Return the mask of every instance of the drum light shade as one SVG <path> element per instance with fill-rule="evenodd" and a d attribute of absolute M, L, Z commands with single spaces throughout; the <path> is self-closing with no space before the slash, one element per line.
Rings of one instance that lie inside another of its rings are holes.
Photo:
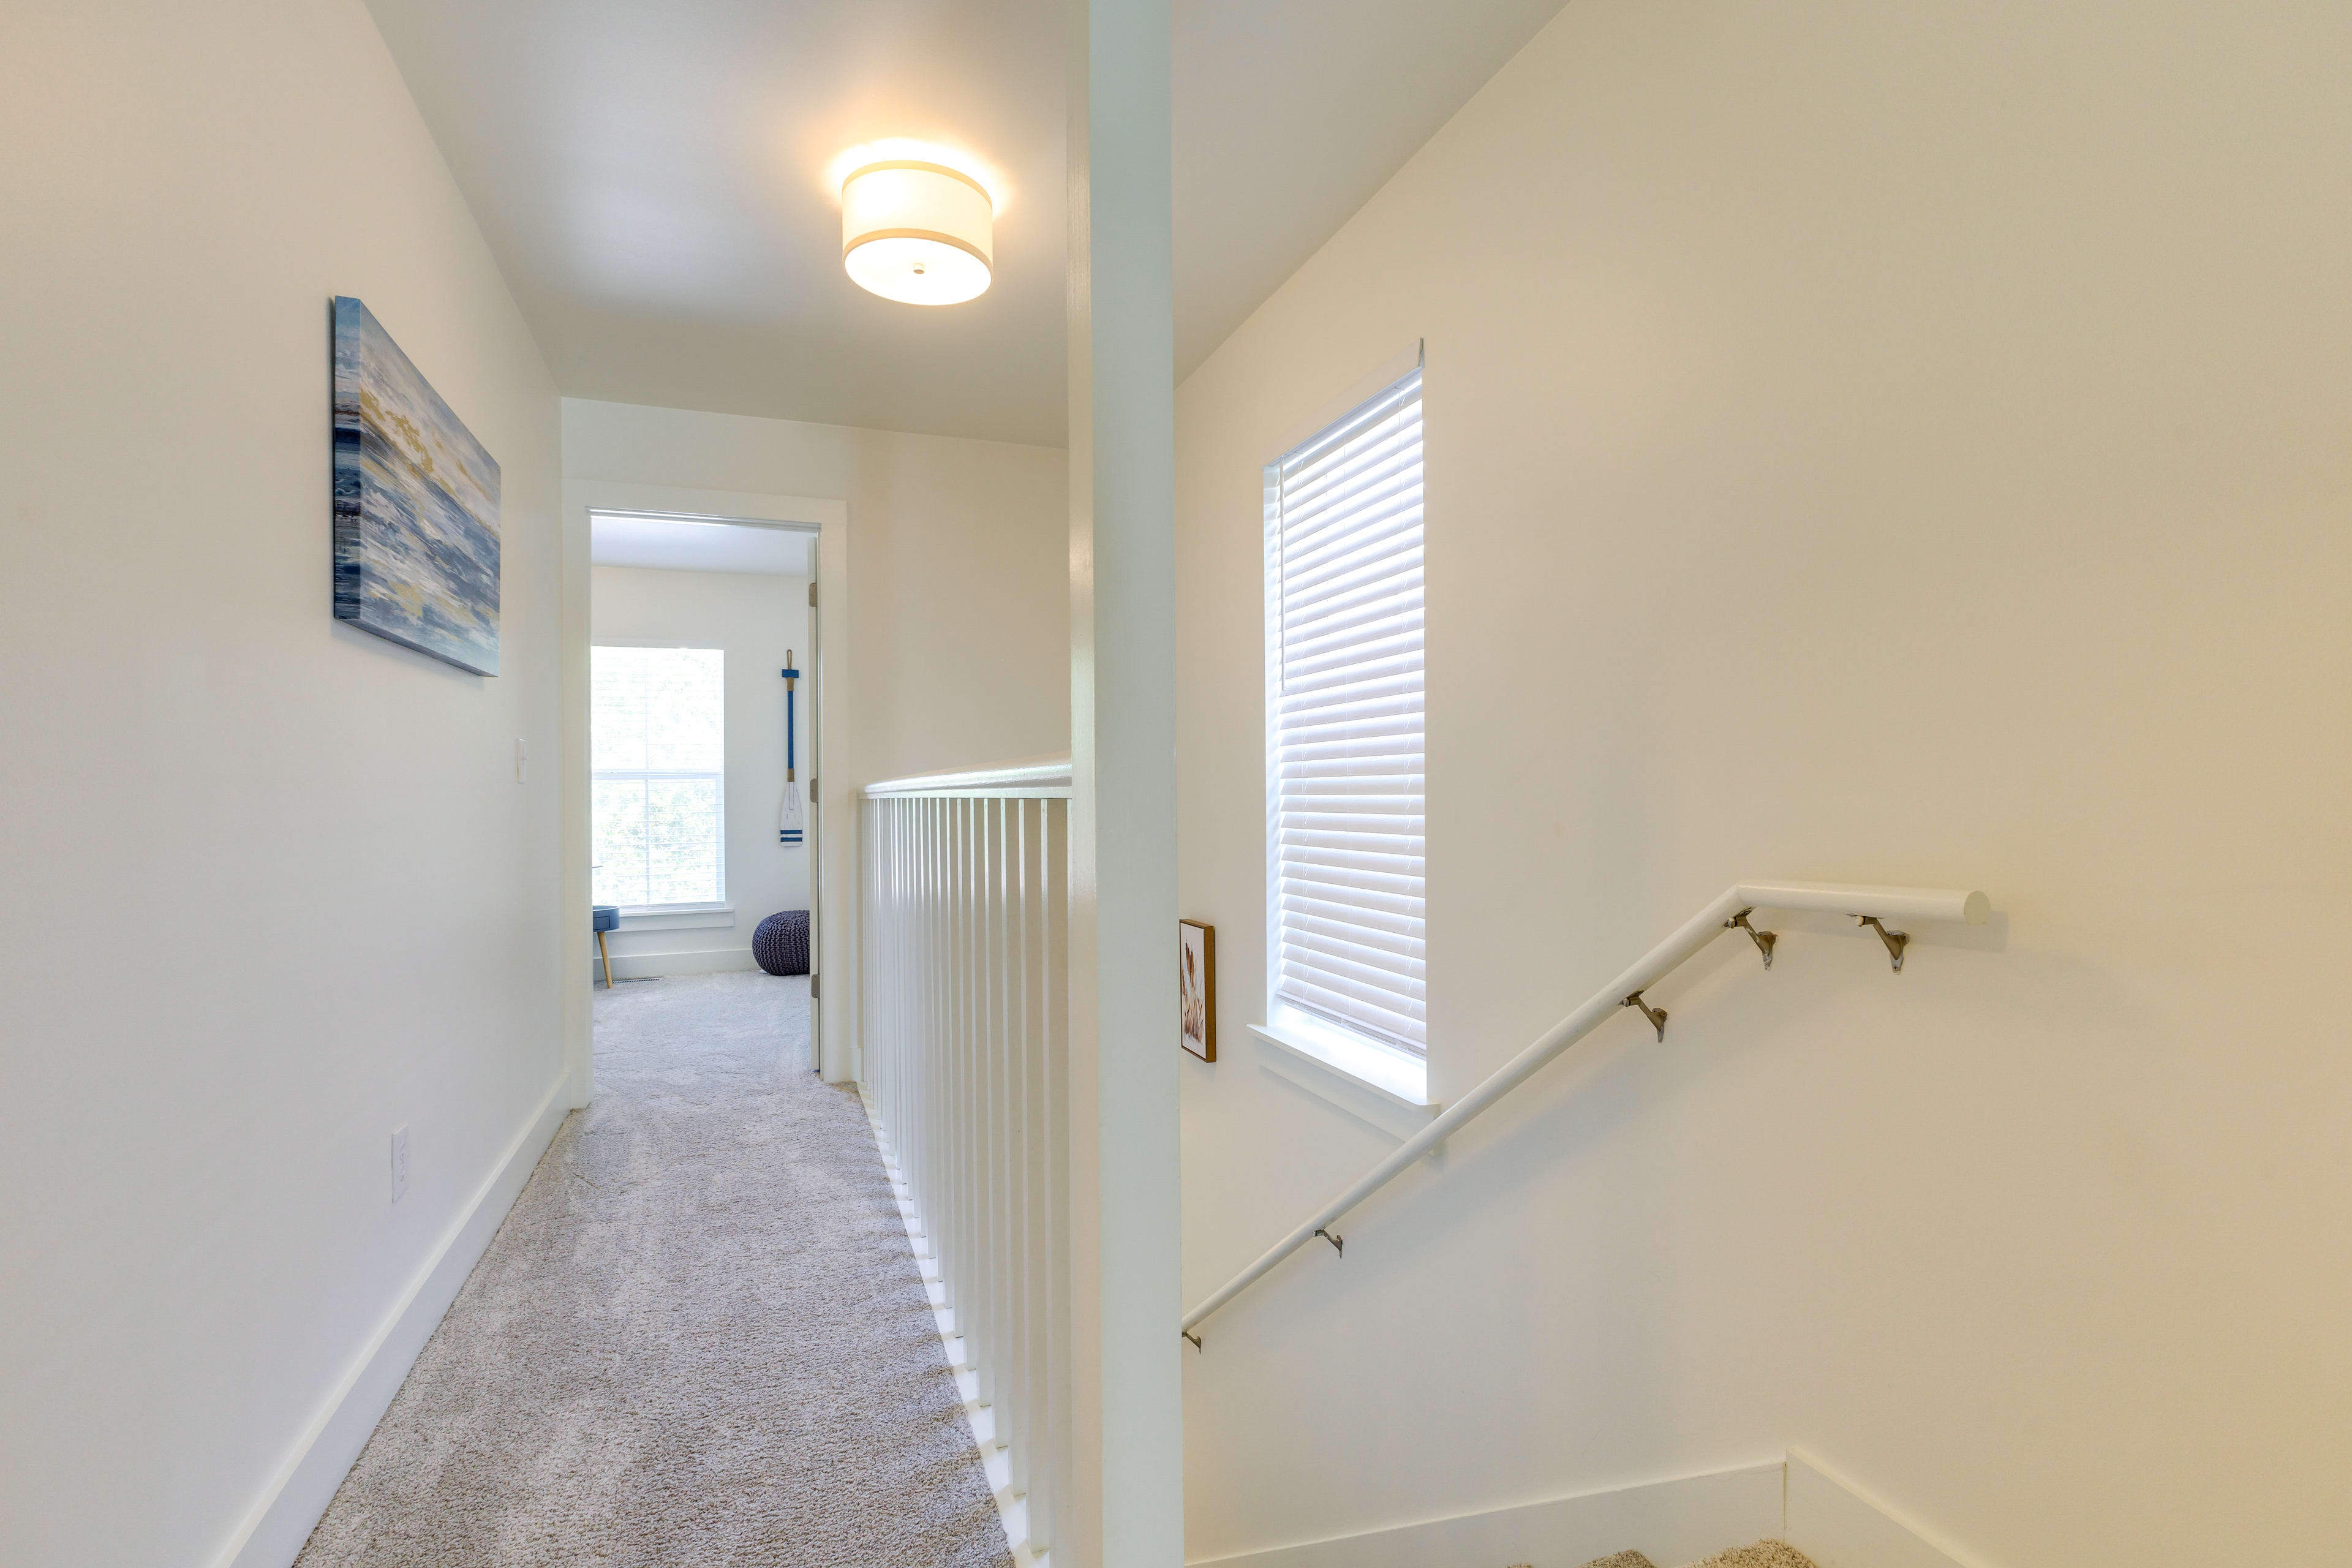
<path fill-rule="evenodd" d="M 970 175 L 939 163 L 894 159 L 865 164 L 852 171 L 843 181 L 844 263 L 850 279 L 870 291 L 893 300 L 923 305 L 950 305 L 978 297 L 992 281 L 993 206 L 986 189 Z"/>

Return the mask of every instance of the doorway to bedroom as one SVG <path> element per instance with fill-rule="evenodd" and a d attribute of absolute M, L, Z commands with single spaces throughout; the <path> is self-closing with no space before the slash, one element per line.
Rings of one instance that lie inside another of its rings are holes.
<path fill-rule="evenodd" d="M 650 1047 L 665 1056 L 694 1040 L 805 1070 L 815 1066 L 811 1001 L 818 828 L 814 815 L 817 531 L 806 526 L 740 519 L 590 510 L 589 822 L 593 931 L 591 1034 L 599 1079 Z"/>

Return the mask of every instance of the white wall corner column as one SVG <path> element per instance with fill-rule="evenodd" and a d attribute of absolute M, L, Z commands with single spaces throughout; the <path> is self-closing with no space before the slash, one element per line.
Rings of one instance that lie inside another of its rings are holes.
<path fill-rule="evenodd" d="M 1070 946 L 1071 1466 L 1064 1495 L 1074 1504 L 1054 1549 L 1057 1568 L 1174 1568 L 1182 1562 L 1177 1073 L 1170 962 L 1175 916 L 1173 457 L 1170 10 L 1168 0 L 1066 0 L 1069 59 L 1069 426 L 1073 675 Z"/>

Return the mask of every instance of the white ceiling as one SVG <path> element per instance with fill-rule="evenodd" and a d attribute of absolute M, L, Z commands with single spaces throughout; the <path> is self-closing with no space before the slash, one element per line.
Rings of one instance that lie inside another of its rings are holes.
<path fill-rule="evenodd" d="M 495 249 L 564 394 L 597 399 L 1055 445 L 1063 442 L 1064 87 L 1059 0 L 371 0 L 373 11 Z M 1179 376 L 1196 366 L 1561 6 L 1562 0 L 1174 0 L 1175 325 Z M 847 147 L 903 137 L 965 149 L 994 168 L 1005 197 L 996 226 L 994 286 L 976 301 L 936 310 L 883 301 L 849 283 L 839 263 L 839 211 L 827 167 Z"/>
<path fill-rule="evenodd" d="M 814 536 L 803 531 L 750 524 L 598 511 L 591 513 L 591 561 L 593 565 L 799 576 L 810 575 L 810 550 Z"/>

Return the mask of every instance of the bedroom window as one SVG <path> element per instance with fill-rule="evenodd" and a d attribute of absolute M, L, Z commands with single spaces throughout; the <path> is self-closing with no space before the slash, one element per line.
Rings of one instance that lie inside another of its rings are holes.
<path fill-rule="evenodd" d="M 720 904 L 724 900 L 724 650 L 717 648 L 601 646 L 592 648 L 592 806 L 595 901 L 636 910 Z"/>

